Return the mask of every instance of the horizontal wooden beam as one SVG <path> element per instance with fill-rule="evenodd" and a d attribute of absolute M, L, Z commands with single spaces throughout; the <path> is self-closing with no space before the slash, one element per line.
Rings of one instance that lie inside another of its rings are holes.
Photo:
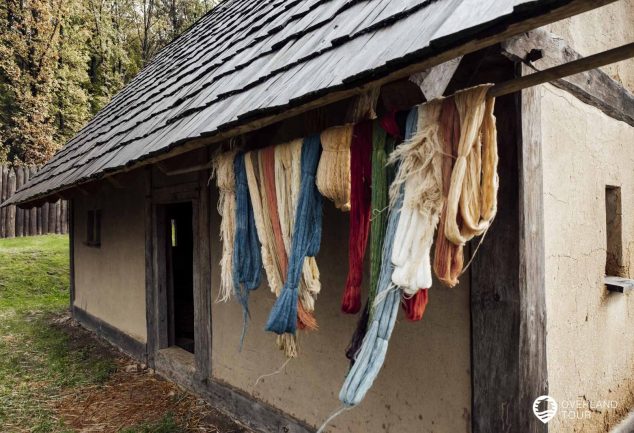
<path fill-rule="evenodd" d="M 597 108 L 612 118 L 623 121 L 634 127 L 634 95 L 620 83 L 598 68 L 553 81 L 550 84 L 566 91 L 585 103 Z M 580 54 L 564 39 L 543 29 L 537 29 L 505 41 L 502 45 L 502 54 L 516 62 L 521 62 L 534 71 L 539 71 L 582 58 Z"/>
<path fill-rule="evenodd" d="M 191 173 L 210 169 L 212 165 L 212 162 L 206 162 L 208 163 L 200 164 L 180 169 L 173 170 L 169 171 L 164 169 L 163 173 L 168 176 L 173 176 Z"/>
<path fill-rule="evenodd" d="M 507 95 L 527 88 L 546 83 L 613 63 L 634 57 L 634 42 L 622 46 L 576 60 L 557 66 L 501 83 L 495 85 L 489 91 L 489 95 L 496 97 Z"/>

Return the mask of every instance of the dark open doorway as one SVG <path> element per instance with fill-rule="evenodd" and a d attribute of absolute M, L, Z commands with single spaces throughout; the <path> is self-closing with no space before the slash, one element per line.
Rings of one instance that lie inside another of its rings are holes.
<path fill-rule="evenodd" d="M 191 202 L 166 205 L 165 210 L 166 248 L 165 252 L 166 264 L 167 292 L 168 342 L 169 346 L 178 346 L 192 353 L 195 353 L 194 336 L 194 307 L 193 284 L 193 239 L 192 206 Z"/>

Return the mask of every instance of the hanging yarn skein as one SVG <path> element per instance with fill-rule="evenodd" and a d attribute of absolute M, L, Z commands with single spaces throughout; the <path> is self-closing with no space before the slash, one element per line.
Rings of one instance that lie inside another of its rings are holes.
<path fill-rule="evenodd" d="M 315 178 L 321 150 L 319 136 L 315 135 L 305 139 L 302 149 L 301 170 L 301 186 L 297 206 L 287 278 L 281 293 L 274 305 L 267 322 L 266 329 L 279 334 L 289 333 L 295 334 L 297 327 L 297 314 L 298 288 L 305 257 L 314 257 L 318 253 L 321 240 L 322 208 L 322 199 L 315 184 Z"/>
<path fill-rule="evenodd" d="M 275 146 L 275 178 L 278 201 L 278 210 L 286 254 L 290 256 L 292 243 L 292 235 L 295 223 L 295 217 L 301 182 L 301 163 L 302 139 L 297 139 L 290 142 Z M 299 291 L 300 301 L 306 311 L 313 312 L 315 308 L 315 300 L 321 289 L 319 269 L 314 257 L 305 257 Z"/>
<path fill-rule="evenodd" d="M 232 261 L 233 265 L 232 276 L 234 291 L 243 309 L 243 329 L 239 346 L 242 347 L 247 327 L 249 314 L 248 305 L 249 293 L 259 287 L 261 278 L 262 259 L 260 253 L 260 246 L 256 230 L 253 210 L 250 202 L 245 167 L 245 156 L 242 152 L 234 159 L 234 169 L 236 185 L 235 232 L 235 238 Z"/>
<path fill-rule="evenodd" d="M 442 168 L 443 190 L 444 202 L 436 238 L 433 267 L 436 276 L 446 287 L 454 287 L 458 282 L 458 278 L 463 268 L 463 246 L 454 244 L 445 237 L 445 229 L 447 214 L 447 202 L 454 160 L 457 155 L 460 136 L 460 121 L 454 98 L 447 98 L 443 100 L 440 118 L 441 137 L 443 156 Z M 458 228 L 462 229 L 462 223 L 460 215 L 458 215 Z"/>
<path fill-rule="evenodd" d="M 486 96 L 491 85 L 484 85 L 456 93 L 454 97 L 460 120 L 460 138 L 457 158 L 452 172 L 447 201 L 447 212 L 445 234 L 448 240 L 457 245 L 463 245 L 475 236 L 481 235 L 487 230 L 496 214 L 497 206 L 497 192 L 499 183 L 497 172 L 498 155 L 497 150 L 497 134 L 495 126 L 495 118 L 493 114 L 494 98 Z M 462 219 L 462 227 L 459 226 L 458 213 Z"/>
<path fill-rule="evenodd" d="M 393 204 L 389 212 L 387 228 L 383 245 L 381 270 L 377 287 L 377 293 L 375 301 L 371 308 L 371 322 L 355 361 L 346 378 L 339 395 L 341 402 L 347 406 L 356 406 L 362 401 L 378 374 L 384 362 L 388 347 L 388 343 L 396 320 L 401 295 L 401 291 L 391 283 L 394 266 L 391 259 L 404 196 L 402 186 L 390 199 Z M 406 139 L 410 139 L 417 128 L 418 108 L 413 108 L 408 115 L 406 127 Z"/>
<path fill-rule="evenodd" d="M 332 200 L 337 208 L 343 211 L 350 211 L 350 205 L 351 186 L 350 171 L 350 155 L 353 130 L 353 125 L 346 125 L 330 128 L 322 132 L 320 137 L 323 149 L 322 155 L 317 172 L 317 187 L 323 196 Z"/>
<path fill-rule="evenodd" d="M 349 252 L 349 270 L 341 306 L 343 313 L 356 314 L 361 309 L 361 286 L 363 271 L 363 264 L 370 226 L 370 210 L 372 193 L 371 189 L 372 167 L 372 121 L 364 121 L 354 125 L 350 154 L 350 174 L 351 178 Z"/>
<path fill-rule="evenodd" d="M 374 302 L 381 265 L 381 255 L 387 222 L 388 192 L 388 186 L 392 179 L 392 168 L 387 166 L 388 155 L 394 149 L 395 137 L 399 135 L 398 126 L 395 119 L 395 113 L 391 113 L 382 119 L 373 121 L 372 146 L 372 156 L 371 160 L 372 168 L 371 203 L 370 242 L 370 278 L 368 296 L 365 307 L 346 351 L 346 357 L 353 362 L 367 331 L 367 326 L 370 318 L 370 309 Z M 388 136 L 386 132 L 392 134 Z"/>
<path fill-rule="evenodd" d="M 399 162 L 399 168 L 395 179 L 391 186 L 391 195 L 394 197 L 399 189 L 404 189 L 403 205 L 394 241 L 394 247 L 391 260 L 395 266 L 391 279 L 395 285 L 403 288 L 405 295 L 413 296 L 422 288 L 431 288 L 432 278 L 430 254 L 435 230 L 443 204 L 441 167 L 442 157 L 438 131 L 438 121 L 441 105 L 441 101 L 432 101 L 419 106 L 418 132 L 395 150 L 390 156 L 390 162 Z"/>
<path fill-rule="evenodd" d="M 213 160 L 212 170 L 212 177 L 216 177 L 216 182 L 219 192 L 219 198 L 217 208 L 218 212 L 221 217 L 220 230 L 220 239 L 222 246 L 222 254 L 220 262 L 220 287 L 216 302 L 226 302 L 230 299 L 234 288 L 232 275 L 233 271 L 232 268 L 234 241 L 235 234 L 236 194 L 234 163 L 237 150 L 231 150 L 226 152 L 222 152 L 216 155 Z"/>

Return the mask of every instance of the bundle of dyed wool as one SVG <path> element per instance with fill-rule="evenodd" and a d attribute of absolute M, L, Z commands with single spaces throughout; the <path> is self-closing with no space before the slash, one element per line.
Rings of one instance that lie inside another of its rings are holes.
<path fill-rule="evenodd" d="M 355 406 L 361 402 L 370 388 L 383 364 L 387 352 L 388 344 L 396 319 L 402 291 L 392 285 L 392 277 L 394 266 L 391 259 L 395 242 L 395 237 L 404 200 L 404 186 L 398 190 L 391 190 L 391 200 L 392 206 L 389 213 L 387 227 L 383 245 L 381 270 L 377 287 L 377 292 L 375 300 L 371 308 L 369 327 L 355 361 L 346 378 L 339 395 L 341 402 L 347 406 Z M 414 134 L 417 126 L 418 108 L 410 110 L 407 121 L 405 138 L 409 140 Z"/>
<path fill-rule="evenodd" d="M 498 159 L 496 142 L 497 138 L 493 113 L 494 99 L 486 96 L 489 86 L 481 86 L 455 94 L 454 98 L 460 118 L 461 131 L 457 158 L 452 173 L 447 202 L 447 219 L 445 227 L 445 236 L 456 245 L 464 245 L 468 240 L 483 233 L 489 226 L 497 211 L 497 192 L 498 186 L 497 165 Z M 458 212 L 462 218 L 462 229 L 458 225 Z"/>
<path fill-rule="evenodd" d="M 355 314 L 361 309 L 361 286 L 363 270 L 363 264 L 370 226 L 371 187 L 372 167 L 371 161 L 372 153 L 372 121 L 364 121 L 354 126 L 350 154 L 351 189 L 349 247 L 349 270 L 341 306 L 342 312 Z"/>
<path fill-rule="evenodd" d="M 286 255 L 291 255 L 292 235 L 294 229 L 297 206 L 301 182 L 301 164 L 302 140 L 298 139 L 293 141 L 275 146 L 275 180 L 278 202 L 278 211 Z M 305 310 L 313 313 L 316 298 L 321 289 L 320 276 L 315 257 L 305 257 L 299 291 L 300 300 Z"/>
<path fill-rule="evenodd" d="M 490 85 L 476 87 L 459 92 L 454 95 L 455 109 L 447 101 L 443 106 L 443 116 L 441 120 L 443 127 L 443 152 L 457 156 L 450 176 L 448 189 L 443 185 L 446 195 L 446 203 L 441 222 L 442 232 L 438 234 L 435 263 L 436 275 L 448 286 L 454 286 L 463 267 L 462 246 L 473 237 L 483 234 L 487 230 L 496 214 L 497 206 L 497 193 L 499 182 L 497 172 L 498 155 L 497 150 L 497 136 L 494 113 L 494 98 L 488 97 L 487 92 Z M 449 163 L 443 169 L 444 184 L 446 182 Z M 456 125 L 456 111 L 459 118 L 460 126 Z"/>
<path fill-rule="evenodd" d="M 295 334 L 297 328 L 298 298 L 300 280 L 306 257 L 315 257 L 319 250 L 321 240 L 322 208 L 322 200 L 315 184 L 315 178 L 321 150 L 319 136 L 312 136 L 305 139 L 302 149 L 301 162 L 301 182 L 295 218 L 287 277 L 281 293 L 273 307 L 266 325 L 266 329 L 281 335 L 285 333 Z"/>
<path fill-rule="evenodd" d="M 246 331 L 249 313 L 248 306 L 249 293 L 259 287 L 261 278 L 262 259 L 260 253 L 260 246 L 256 230 L 254 215 L 249 196 L 245 166 L 245 154 L 238 154 L 234 161 L 234 168 L 236 192 L 235 223 L 235 233 L 232 263 L 232 276 L 234 291 L 243 308 L 243 318 L 244 324 L 241 339 L 241 348 Z"/>
<path fill-rule="evenodd" d="M 265 269 L 271 289 L 279 298 L 288 273 L 291 242 L 290 234 L 294 225 L 295 214 L 294 209 L 297 205 L 300 187 L 301 141 L 297 141 L 288 145 L 270 146 L 261 150 L 249 152 L 247 156 L 246 170 L 251 198 L 254 207 L 256 224 L 261 243 Z M 300 329 L 317 329 L 317 324 L 312 313 L 314 309 L 314 299 L 320 288 L 316 265 L 313 261 L 306 266 L 302 263 L 302 271 L 304 275 L 299 288 L 302 298 L 296 311 Z M 279 335 L 278 346 L 290 357 L 297 357 L 297 345 L 294 333 Z"/>
<path fill-rule="evenodd" d="M 375 298 L 381 265 L 381 257 L 387 222 L 388 192 L 388 186 L 392 179 L 391 167 L 387 167 L 388 156 L 394 148 L 395 142 L 395 137 L 399 135 L 398 127 L 395 120 L 395 113 L 373 122 L 371 167 L 372 171 L 371 194 L 370 251 L 370 278 L 368 298 L 350 343 L 346 351 L 347 358 L 353 361 L 367 331 L 367 326 L 370 319 L 370 310 Z M 388 130 L 391 135 L 387 134 Z"/>
<path fill-rule="evenodd" d="M 233 291 L 232 266 L 235 231 L 235 224 L 236 192 L 234 166 L 234 161 L 237 151 L 233 150 L 217 154 L 213 160 L 213 167 L 212 176 L 215 176 L 219 194 L 217 209 L 221 217 L 220 232 L 220 238 L 222 245 L 222 256 L 220 262 L 221 273 L 220 278 L 220 290 L 217 298 L 217 302 L 225 302 L 229 300 Z"/>
<path fill-rule="evenodd" d="M 446 203 L 450 185 L 454 161 L 457 155 L 460 136 L 460 121 L 455 102 L 453 98 L 448 98 L 443 101 L 440 118 L 440 128 L 443 157 L 442 168 L 443 191 L 444 201 L 436 239 L 433 265 L 435 274 L 444 285 L 451 287 L 456 285 L 463 268 L 463 246 L 451 243 L 444 234 L 447 208 Z M 458 214 L 458 226 L 462 227 L 462 221 Z"/>
<path fill-rule="evenodd" d="M 390 161 L 398 163 L 399 169 L 390 191 L 391 197 L 398 197 L 397 192 L 402 189 L 404 193 L 401 214 L 395 236 L 391 260 L 395 267 L 392 277 L 393 284 L 404 289 L 405 296 L 413 296 L 421 289 L 431 288 L 432 280 L 430 253 L 434 234 L 443 202 L 441 168 L 441 150 L 438 133 L 438 121 L 441 105 L 440 101 L 432 101 L 419 107 L 417 133 L 396 149 L 390 156 Z"/>
<path fill-rule="evenodd" d="M 321 140 L 323 151 L 317 172 L 317 187 L 323 196 L 328 198 L 333 201 L 336 207 L 344 211 L 350 211 L 350 205 L 351 184 L 350 173 L 350 154 L 353 129 L 353 125 L 346 125 L 344 126 L 329 128 L 321 133 Z"/>

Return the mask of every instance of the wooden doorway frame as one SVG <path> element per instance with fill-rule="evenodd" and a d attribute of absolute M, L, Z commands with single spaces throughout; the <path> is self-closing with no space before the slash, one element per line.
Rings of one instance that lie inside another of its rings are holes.
<path fill-rule="evenodd" d="M 148 168 L 146 172 L 145 223 L 146 235 L 145 244 L 146 290 L 147 354 L 148 364 L 154 368 L 158 351 L 169 347 L 167 327 L 168 325 L 166 304 L 168 287 L 165 272 L 165 232 L 158 229 L 165 226 L 165 213 L 160 209 L 165 205 L 182 202 L 192 202 L 193 256 L 194 325 L 195 355 L 195 375 L 198 380 L 205 381 L 211 377 L 211 279 L 209 191 L 207 187 L 208 172 L 203 171 L 198 174 L 198 181 L 182 183 L 167 187 L 157 188 L 153 186 L 152 168 Z"/>

